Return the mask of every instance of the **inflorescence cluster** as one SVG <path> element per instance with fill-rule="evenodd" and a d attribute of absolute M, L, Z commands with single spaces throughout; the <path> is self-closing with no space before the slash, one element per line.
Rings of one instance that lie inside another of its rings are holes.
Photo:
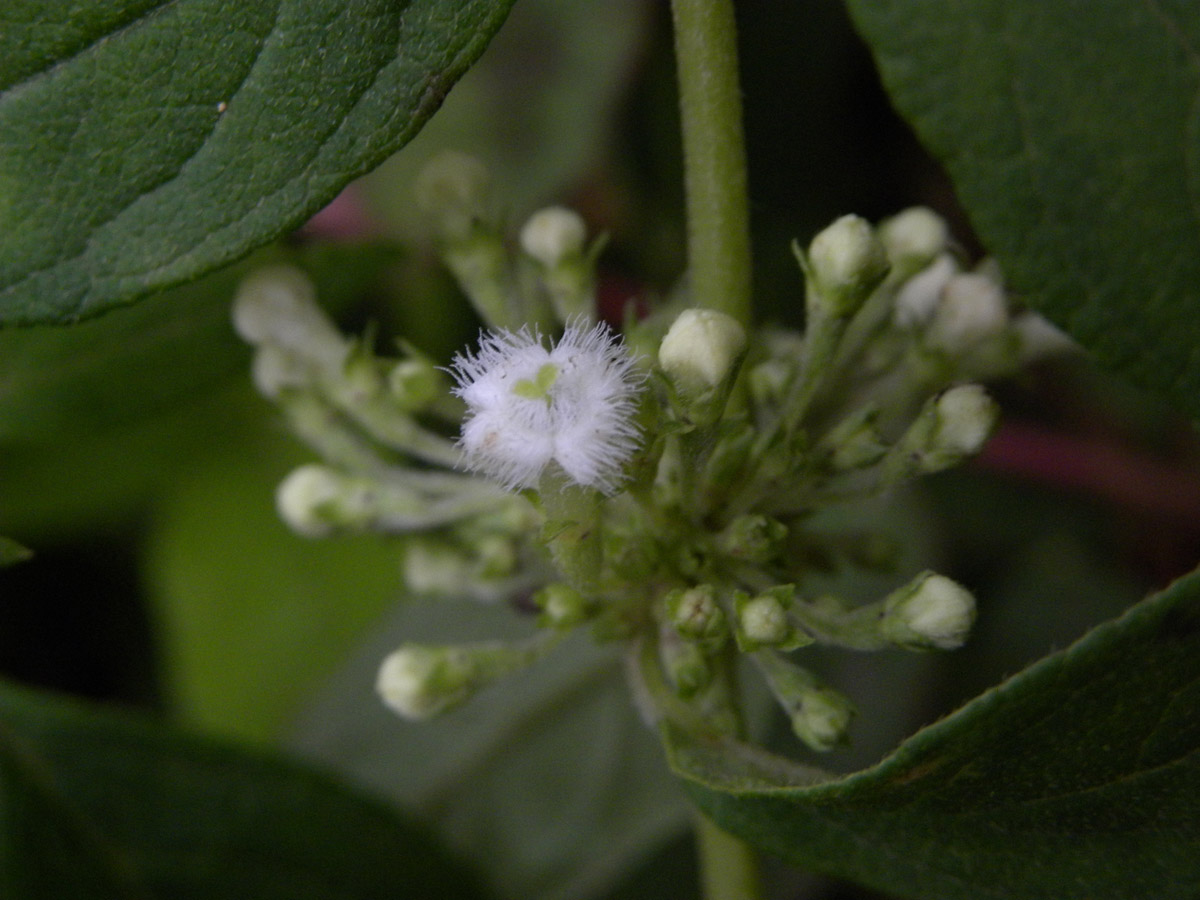
<path fill-rule="evenodd" d="M 732 735 L 740 729 L 735 673 L 739 655 L 753 662 L 805 744 L 824 751 L 843 741 L 853 709 L 848 699 L 803 667 L 795 650 L 818 641 L 853 648 L 953 649 L 965 641 L 976 612 L 972 594 L 945 576 L 926 571 L 887 596 L 862 606 L 805 589 L 814 564 L 869 564 L 871 553 L 833 545 L 808 523 L 823 507 L 878 495 L 916 477 L 949 468 L 980 450 L 995 425 L 998 408 L 978 382 L 1014 371 L 1032 357 L 1063 348 L 1066 340 L 1033 313 L 1011 314 L 998 274 L 986 264 L 966 272 L 952 251 L 944 222 L 926 208 L 910 209 L 876 227 L 853 215 L 837 220 L 796 255 L 805 280 L 805 330 L 750 330 L 721 312 L 687 307 L 686 290 L 645 318 L 625 322 L 623 340 L 595 319 L 594 272 L 602 241 L 588 242 L 581 217 L 561 207 L 542 210 L 525 223 L 514 255 L 490 217 L 486 172 L 471 158 L 451 154 L 433 161 L 418 181 L 418 199 L 434 221 L 444 261 L 488 327 L 477 345 L 441 368 L 407 344 L 400 359 L 380 359 L 366 342 L 344 338 L 317 305 L 311 284 L 293 268 L 264 269 L 243 283 L 235 302 L 234 326 L 256 349 L 254 380 L 323 460 L 294 471 L 277 491 L 281 516 L 307 537 L 358 530 L 402 535 L 409 589 L 535 610 L 540 628 L 531 640 L 448 646 L 404 644 L 382 662 L 377 685 L 383 700 L 405 718 L 425 718 L 455 706 L 500 676 L 533 662 L 572 629 L 587 626 L 598 639 L 626 641 L 635 693 L 651 720 L 666 718 L 693 731 Z"/>

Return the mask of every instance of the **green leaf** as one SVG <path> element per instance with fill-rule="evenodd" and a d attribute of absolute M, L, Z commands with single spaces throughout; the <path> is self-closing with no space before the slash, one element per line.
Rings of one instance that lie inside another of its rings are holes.
<path fill-rule="evenodd" d="M 306 449 L 272 421 L 265 401 L 253 398 L 261 424 L 222 437 L 222 451 L 195 460 L 161 491 L 144 551 L 143 566 L 148 596 L 160 627 L 164 676 L 173 710 L 185 723 L 224 735 L 259 741 L 276 739 L 317 684 L 333 670 L 400 590 L 399 547 L 395 542 L 351 538 L 316 541 L 292 534 L 276 515 L 273 490 L 291 468 L 312 459 Z"/>
<path fill-rule="evenodd" d="M 0 536 L 0 567 L 11 565 L 29 559 L 32 555 L 32 550 L 7 537 Z"/>
<path fill-rule="evenodd" d="M 243 262 L 148 300 L 81 323 L 0 330 L 0 479 L 5 485 L 0 501 L 0 530 L 33 541 L 60 539 L 62 531 L 111 527 L 170 484 L 196 458 L 213 451 L 271 414 L 267 405 L 230 390 L 249 385 L 250 349 L 233 333 L 229 312 L 238 281 L 256 265 L 285 262 L 301 266 L 315 281 L 322 304 L 334 314 L 360 310 L 366 300 L 379 300 L 404 257 L 398 247 L 382 245 L 328 245 L 296 248 L 273 247 Z"/>
<path fill-rule="evenodd" d="M 0 15 L 0 323 L 68 322 L 225 264 L 297 224 L 329 202 L 348 181 L 375 166 L 413 136 L 501 24 L 513 0 L 276 0 L 262 4 L 224 0 L 136 0 L 99 4 L 19 0 Z"/>
<path fill-rule="evenodd" d="M 970 4 L 941 0 L 914 5 L 905 0 L 848 0 L 851 12 L 875 55 L 888 92 L 925 144 L 943 161 L 984 244 L 999 259 L 1014 290 L 1093 351 L 1099 361 L 1140 385 L 1168 393 L 1193 414 L 1200 413 L 1200 372 L 1194 349 L 1200 338 L 1200 126 L 1200 9 L 1184 0 L 1067 0 L 987 0 Z"/>
<path fill-rule="evenodd" d="M 479 898 L 471 876 L 428 838 L 383 805 L 300 766 L 267 755 L 246 753 L 163 729 L 146 722 L 4 685 L 0 689 L 0 893 L 8 900 L 57 900 L 64 897 L 115 900 L 224 900 L 235 896 L 259 900 L 393 900 L 397 898 Z"/>
<path fill-rule="evenodd" d="M 904 897 L 974 900 L 1192 899 L 1200 882 L 1200 648 L 1200 575 L 1195 573 L 1102 626 L 1070 648 L 1045 659 L 917 735 L 877 766 L 837 781 L 780 760 L 668 734 L 673 763 L 700 805 L 727 829 L 799 865 L 849 878 Z"/>
<path fill-rule="evenodd" d="M 610 153 L 614 113 L 629 90 L 629 73 L 642 65 L 652 10 L 643 0 L 606 0 L 602 3 L 553 0 L 521 0 L 478 64 L 458 82 L 445 104 L 403 153 L 395 155 L 361 182 L 358 196 L 395 234 L 407 240 L 428 238 L 428 219 L 411 200 L 415 177 L 431 157 L 446 149 L 468 152 L 482 160 L 491 173 L 497 199 L 508 221 L 516 223 L 541 205 L 562 201 L 564 194 L 578 191 L 580 180 L 594 175 L 605 154 Z"/>
<path fill-rule="evenodd" d="M 430 722 L 406 723 L 385 708 L 371 688 L 381 660 L 404 640 L 439 643 L 527 636 L 530 627 L 505 607 L 467 603 L 410 601 L 399 608 L 332 680 L 303 718 L 294 747 L 398 802 L 430 823 L 449 847 L 478 863 L 501 896 L 521 900 L 591 900 L 619 882 L 667 841 L 688 830 L 689 804 L 663 761 L 658 740 L 637 716 L 614 648 L 596 646 L 584 635 L 576 636 L 528 670 L 508 677 L 460 708 Z"/>

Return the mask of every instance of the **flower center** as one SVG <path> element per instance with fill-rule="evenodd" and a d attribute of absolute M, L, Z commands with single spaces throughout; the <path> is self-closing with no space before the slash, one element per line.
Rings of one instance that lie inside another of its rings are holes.
<path fill-rule="evenodd" d="M 556 382 L 559 372 L 558 366 L 551 362 L 546 362 L 538 370 L 532 379 L 519 379 L 512 388 L 512 393 L 525 399 L 536 400 L 543 399 L 548 406 L 551 401 L 549 390 Z"/>

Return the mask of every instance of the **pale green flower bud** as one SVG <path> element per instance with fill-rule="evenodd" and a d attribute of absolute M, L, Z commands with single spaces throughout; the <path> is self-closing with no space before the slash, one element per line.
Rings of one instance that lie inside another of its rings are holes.
<path fill-rule="evenodd" d="M 707 657 L 698 644 L 683 639 L 665 627 L 659 641 L 659 655 L 665 674 L 679 696 L 686 699 L 694 696 L 712 682 L 712 667 Z"/>
<path fill-rule="evenodd" d="M 470 659 L 458 648 L 434 647 L 410 644 L 401 647 L 386 657 L 377 674 L 376 690 L 386 705 L 402 717 L 412 720 L 428 719 L 463 703 L 474 691 L 475 672 Z"/>
<path fill-rule="evenodd" d="M 276 504 L 279 515 L 292 530 L 305 537 L 321 537 L 329 535 L 348 525 L 359 523 L 367 514 L 368 509 L 362 489 L 350 485 L 342 474 L 323 465 L 309 464 L 298 468 L 289 474 L 279 486 L 276 493 Z"/>
<path fill-rule="evenodd" d="M 406 412 L 416 412 L 424 409 L 442 393 L 446 385 L 445 377 L 429 360 L 410 358 L 397 362 L 391 369 L 387 377 L 388 392 L 396 406 Z"/>
<path fill-rule="evenodd" d="M 431 646 L 411 643 L 402 645 L 385 659 L 378 672 L 376 689 L 384 703 L 404 718 L 422 720 L 443 713 L 464 702 L 477 692 L 500 678 L 528 666 L 554 645 L 554 640 L 535 639 L 524 643 L 485 642 L 452 646 Z"/>
<path fill-rule="evenodd" d="M 790 718 L 793 731 L 806 745 L 817 752 L 826 752 L 845 742 L 848 728 L 855 713 L 854 707 L 844 695 L 823 683 L 807 670 L 795 665 L 773 652 L 758 652 L 752 657 L 761 670 L 773 695 Z"/>
<path fill-rule="evenodd" d="M 591 612 L 587 600 L 578 590 L 564 583 L 551 583 L 535 593 L 532 600 L 543 611 L 538 623 L 544 627 L 571 628 L 586 620 Z"/>
<path fill-rule="evenodd" d="M 780 521 L 756 514 L 748 514 L 736 518 L 717 538 L 718 547 L 723 552 L 736 559 L 761 563 L 773 558 L 778 552 L 783 541 L 787 534 L 787 528 Z"/>
<path fill-rule="evenodd" d="M 490 176 L 485 166 L 478 159 L 458 151 L 445 151 L 430 159 L 419 173 L 414 184 L 414 190 L 418 206 L 434 218 L 443 237 L 452 240 L 462 239 L 468 236 L 474 225 L 485 217 L 489 198 Z"/>
<path fill-rule="evenodd" d="M 968 636 L 976 615 L 976 603 L 971 593 L 951 579 L 935 573 L 927 572 L 917 577 L 913 582 L 889 596 L 885 602 L 885 615 L 881 622 L 881 629 L 884 637 L 895 643 L 915 649 L 954 649 L 961 646 Z"/>
<path fill-rule="evenodd" d="M 881 223 L 879 227 L 879 235 L 893 267 L 903 272 L 911 272 L 923 268 L 946 249 L 949 239 L 949 233 L 945 220 L 929 208 L 919 206 L 907 209 Z"/>
<path fill-rule="evenodd" d="M 405 542 L 403 569 L 405 585 L 414 594 L 452 597 L 472 595 L 477 580 L 475 576 L 475 562 L 465 553 L 445 541 L 431 538 L 414 537 Z"/>
<path fill-rule="evenodd" d="M 565 259 L 582 256 L 586 235 L 586 226 L 581 216 L 573 210 L 563 207 L 549 207 L 533 214 L 521 229 L 519 237 L 521 247 L 527 255 L 548 268 L 554 268 Z"/>
<path fill-rule="evenodd" d="M 800 705 L 791 715 L 792 731 L 807 745 L 817 752 L 827 752 L 846 742 L 848 729 L 855 712 L 853 705 L 842 693 L 830 687 L 821 687 L 806 692 Z"/>
<path fill-rule="evenodd" d="M 817 305 L 834 318 L 848 317 L 857 310 L 886 275 L 889 267 L 886 251 L 869 222 L 857 216 L 847 215 L 840 218 L 817 235 L 810 244 L 807 255 L 807 271 L 810 279 L 809 306 Z"/>
<path fill-rule="evenodd" d="M 849 471 L 866 467 L 878 462 L 886 453 L 887 449 L 882 442 L 882 437 L 876 424 L 879 412 L 876 407 L 862 407 L 851 414 L 831 430 L 821 442 L 822 448 L 828 453 L 831 466 L 835 471 Z"/>
<path fill-rule="evenodd" d="M 901 328 L 912 329 L 925 325 L 933 316 L 941 302 L 943 292 L 950 281 L 959 271 L 959 265 L 949 253 L 943 253 L 934 259 L 929 265 L 906 280 L 897 292 L 894 302 L 893 321 Z"/>
<path fill-rule="evenodd" d="M 931 455 L 948 457 L 956 462 L 979 452 L 995 428 L 999 415 L 999 406 L 980 385 L 968 384 L 950 388 L 938 397 L 935 404 L 936 423 L 930 450 Z"/>
<path fill-rule="evenodd" d="M 683 395 L 693 397 L 716 391 L 732 379 L 746 346 L 746 333 L 742 326 L 732 317 L 716 311 L 701 309 L 687 309 L 679 315 L 669 329 L 660 346 L 658 356 L 659 364 Z"/>
<path fill-rule="evenodd" d="M 756 644 L 774 645 L 783 641 L 789 634 L 790 628 L 785 607 L 773 596 L 764 595 L 749 600 L 739 608 L 740 622 L 742 632 L 748 640 Z"/>
<path fill-rule="evenodd" d="M 251 377 L 256 388 L 261 395 L 269 399 L 275 399 L 287 390 L 308 388 L 312 385 L 313 373 L 299 358 L 274 344 L 262 344 L 257 349 L 252 360 Z"/>
<path fill-rule="evenodd" d="M 314 285 L 300 270 L 289 266 L 274 266 L 255 271 L 240 284 L 234 299 L 232 317 L 235 331 L 246 341 L 257 346 L 273 345 L 303 360 L 310 362 L 328 375 L 338 372 L 350 349 L 350 343 L 344 338 L 317 304 Z"/>
<path fill-rule="evenodd" d="M 920 413 L 898 443 L 891 448 L 884 460 L 884 483 L 892 483 L 917 475 L 938 472 L 960 463 L 980 450 L 994 429 L 999 417 L 999 407 L 978 384 L 955 386 L 928 400 Z"/>
<path fill-rule="evenodd" d="M 684 638 L 696 641 L 708 649 L 715 649 L 723 643 L 729 634 L 728 622 L 717 601 L 716 592 L 712 586 L 705 584 L 682 590 L 672 591 L 665 599 L 665 607 L 672 627 Z"/>
<path fill-rule="evenodd" d="M 982 341 L 1002 333 L 1008 322 L 1008 311 L 1003 288 L 989 276 L 973 273 L 964 273 L 951 277 L 941 292 L 941 299 L 928 326 L 926 338 L 929 345 L 952 354 L 964 353 Z"/>
<path fill-rule="evenodd" d="M 735 636 L 740 650 L 749 651 L 767 647 L 789 650 L 813 642 L 811 638 L 794 625 L 789 614 L 789 608 L 795 597 L 794 586 L 782 585 L 753 597 L 741 592 L 734 593 L 734 602 L 736 615 Z"/>

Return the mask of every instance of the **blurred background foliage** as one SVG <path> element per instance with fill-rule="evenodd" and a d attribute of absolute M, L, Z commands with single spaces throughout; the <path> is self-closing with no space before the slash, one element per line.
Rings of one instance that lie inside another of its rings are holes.
<path fill-rule="evenodd" d="M 226 271 L 79 326 L 0 331 L 0 532 L 35 550 L 32 560 L 0 570 L 0 673 L 19 681 L 152 711 L 191 728 L 249 743 L 285 744 L 416 811 L 451 847 L 479 859 L 498 895 L 517 897 L 687 897 L 693 894 L 687 807 L 621 691 L 611 658 L 580 646 L 441 723 L 404 726 L 376 705 L 370 688 L 374 665 L 400 634 L 429 630 L 445 641 L 486 625 L 475 611 L 405 602 L 394 543 L 368 538 L 309 541 L 289 533 L 273 514 L 273 486 L 308 454 L 249 387 L 248 355 L 228 326 L 228 304 L 241 274 L 264 260 L 291 259 L 314 276 L 322 300 L 349 331 L 377 323 L 383 341 L 399 335 L 441 359 L 472 338 L 477 323 L 432 256 L 410 198 L 412 175 L 434 152 L 449 146 L 478 155 L 492 168 L 503 215 L 515 228 L 530 211 L 551 201 L 571 204 L 611 240 L 602 262 L 602 299 L 611 314 L 628 301 L 666 294 L 683 268 L 683 210 L 668 4 L 642 0 L 521 0 L 488 51 L 417 140 L 293 236 Z M 1121 388 L 1075 359 L 1049 364 L 998 390 L 1008 419 L 989 451 L 965 470 L 937 477 L 890 512 L 859 511 L 858 523 L 886 528 L 914 547 L 914 566 L 930 563 L 973 588 L 982 605 L 977 632 L 965 650 L 943 657 L 825 655 L 819 661 L 861 708 L 853 747 L 821 762 L 846 772 L 875 761 L 909 733 L 1189 569 L 1200 550 L 1198 451 L 1190 429 L 1161 405 Z M 921 202 L 945 214 L 968 255 L 981 254 L 943 174 L 892 112 L 839 0 L 762 0 L 738 4 L 759 317 L 798 326 L 803 288 L 788 247 L 849 210 L 874 219 Z M 869 897 L 861 890 L 778 868 L 771 873 L 778 896 Z M 878 582 L 846 587 L 870 597 Z"/>

